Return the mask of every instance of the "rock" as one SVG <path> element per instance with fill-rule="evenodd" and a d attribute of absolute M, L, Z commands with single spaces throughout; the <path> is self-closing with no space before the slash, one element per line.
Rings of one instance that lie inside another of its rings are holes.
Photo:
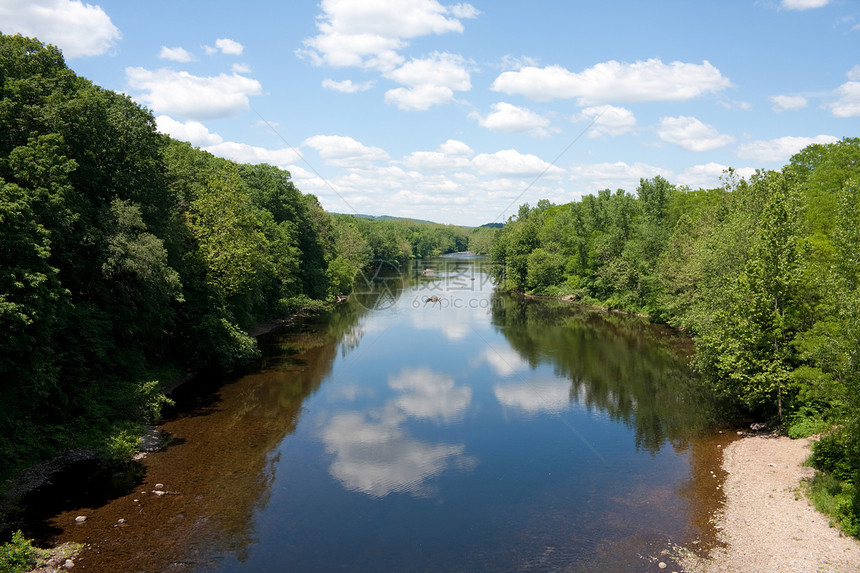
<path fill-rule="evenodd" d="M 119 524 L 123 524 L 127 523 L 127 520 L 123 518 L 119 518 L 117 522 Z"/>
<path fill-rule="evenodd" d="M 74 563 L 71 559 L 67 559 L 64 564 L 63 567 L 67 570 L 73 569 L 75 565 Z"/>
<path fill-rule="evenodd" d="M 162 496 L 168 493 L 162 490 L 153 490 L 152 494 L 153 493 L 158 496 Z"/>
<path fill-rule="evenodd" d="M 661 562 L 658 563 L 658 567 L 661 569 L 663 569 L 667 568 L 667 564 L 666 563 L 661 561 Z"/>
<path fill-rule="evenodd" d="M 767 424 L 763 423 L 754 423 L 749 427 L 754 431 L 758 431 L 763 430 L 767 428 Z"/>
<path fill-rule="evenodd" d="M 82 523 L 86 521 L 88 517 L 81 515 L 75 518 L 76 523 Z"/>
<path fill-rule="evenodd" d="M 156 483 L 154 487 L 156 490 L 160 490 L 164 489 L 164 484 L 160 483 Z"/>

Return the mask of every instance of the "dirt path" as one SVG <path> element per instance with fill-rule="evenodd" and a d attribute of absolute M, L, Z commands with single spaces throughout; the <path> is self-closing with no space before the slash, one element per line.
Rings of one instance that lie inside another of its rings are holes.
<path fill-rule="evenodd" d="M 680 561 L 687 573 L 765 573 L 802 572 L 855 573 L 860 571 L 860 543 L 851 538 L 841 536 L 839 529 L 830 527 L 828 518 L 814 509 L 798 489 L 802 478 L 812 476 L 815 470 L 800 465 L 810 454 L 808 439 L 792 440 L 786 437 L 755 436 L 738 440 L 727 447 L 724 454 L 723 467 L 728 473 L 724 486 L 726 501 L 724 510 L 716 519 L 719 540 L 727 546 L 713 550 L 706 559 L 687 554 Z"/>

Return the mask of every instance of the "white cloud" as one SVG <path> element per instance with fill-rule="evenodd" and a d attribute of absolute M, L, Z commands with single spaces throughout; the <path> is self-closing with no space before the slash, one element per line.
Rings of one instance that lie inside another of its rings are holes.
<path fill-rule="evenodd" d="M 843 118 L 860 116 L 860 81 L 850 81 L 843 84 L 833 92 L 840 98 L 835 102 L 828 105 L 830 111 L 834 116 Z"/>
<path fill-rule="evenodd" d="M 457 387 L 453 378 L 447 375 L 435 372 L 427 368 L 415 368 L 404 370 L 389 378 L 388 385 L 391 389 L 404 392 L 394 400 L 394 404 L 403 412 L 413 417 L 433 419 L 449 422 L 460 417 L 469 405 L 471 400 L 471 388 L 463 386 Z"/>
<path fill-rule="evenodd" d="M 435 105 L 440 105 L 452 102 L 454 99 L 454 93 L 450 88 L 443 86 L 424 85 L 411 88 L 397 88 L 386 91 L 384 98 L 387 103 L 396 105 L 399 109 L 407 111 L 421 111 L 426 110 Z"/>
<path fill-rule="evenodd" d="M 466 144 L 457 140 L 450 139 L 440 146 L 437 151 L 417 151 L 403 158 L 403 163 L 411 168 L 435 171 L 453 169 L 462 169 L 471 165 L 470 159 L 474 154 L 473 150 Z"/>
<path fill-rule="evenodd" d="M 161 59 L 165 59 L 178 62 L 189 62 L 194 60 L 194 55 L 181 47 L 170 48 L 166 46 L 162 46 L 158 56 Z"/>
<path fill-rule="evenodd" d="M 354 93 L 371 89 L 373 86 L 373 82 L 369 81 L 360 83 L 356 83 L 349 79 L 340 81 L 337 81 L 327 78 L 322 81 L 322 87 L 326 89 L 337 91 L 344 93 Z"/>
<path fill-rule="evenodd" d="M 854 81 L 860 81 L 860 65 L 856 65 L 846 73 L 847 79 Z"/>
<path fill-rule="evenodd" d="M 802 96 L 795 96 L 778 95 L 769 97 L 769 100 L 774 103 L 773 110 L 779 112 L 786 110 L 795 110 L 805 108 L 808 104 L 808 100 Z"/>
<path fill-rule="evenodd" d="M 543 173 L 552 174 L 560 174 L 565 170 L 550 164 L 531 154 L 523 154 L 513 149 L 507 149 L 491 154 L 479 154 L 473 158 L 472 163 L 480 174 L 489 175 L 536 176 Z"/>
<path fill-rule="evenodd" d="M 652 178 L 659 175 L 671 181 L 673 176 L 671 171 L 658 167 L 639 162 L 631 164 L 620 161 L 614 163 L 580 164 L 570 168 L 571 173 L 570 180 L 576 182 L 581 194 L 593 193 L 603 189 L 624 189 L 631 192 L 636 189 L 641 178 Z"/>
<path fill-rule="evenodd" d="M 838 141 L 836 137 L 825 135 L 819 135 L 815 137 L 796 137 L 788 136 L 771 140 L 760 140 L 738 145 L 738 157 L 765 162 L 786 162 L 795 154 L 810 144 L 826 144 Z"/>
<path fill-rule="evenodd" d="M 222 138 L 217 134 L 212 133 L 201 123 L 195 121 L 179 122 L 166 115 L 161 115 L 156 118 L 157 127 L 160 131 L 169 135 L 175 139 L 189 142 L 195 146 L 210 146 L 222 143 Z"/>
<path fill-rule="evenodd" d="M 745 111 L 750 111 L 753 107 L 751 103 L 745 101 L 721 99 L 718 104 L 723 107 L 730 110 L 739 109 Z"/>
<path fill-rule="evenodd" d="M 508 133 L 523 133 L 538 137 L 549 137 L 552 130 L 548 129 L 551 122 L 546 118 L 526 108 L 519 107 L 505 102 L 500 102 L 492 105 L 492 112 L 485 117 L 476 113 L 471 115 L 481 126 L 493 131 Z"/>
<path fill-rule="evenodd" d="M 388 154 L 382 149 L 377 147 L 368 147 L 348 136 L 315 135 L 302 142 L 302 146 L 310 147 L 317 150 L 321 157 L 329 164 L 348 167 L 359 167 L 366 166 L 375 161 L 385 160 L 389 158 Z"/>
<path fill-rule="evenodd" d="M 0 4 L 0 25 L 4 34 L 22 34 L 59 47 L 66 58 L 101 55 L 112 49 L 121 37 L 121 33 L 101 7 L 83 3 L 77 0 L 2 0 Z"/>
<path fill-rule="evenodd" d="M 164 68 L 153 71 L 138 67 L 126 68 L 127 81 L 131 90 L 143 92 L 134 98 L 160 113 L 196 119 L 208 119 L 232 116 L 241 111 L 249 108 L 249 96 L 262 94 L 262 86 L 258 81 L 238 74 L 200 77 L 184 72 Z"/>
<path fill-rule="evenodd" d="M 564 411 L 570 406 L 571 381 L 561 379 L 552 379 L 550 380 L 533 380 L 524 383 L 496 384 L 493 388 L 495 397 L 503 406 L 512 407 L 528 413 L 544 412 L 557 413 Z"/>
<path fill-rule="evenodd" d="M 387 78 L 409 87 L 388 90 L 385 95 L 386 103 L 392 103 L 405 110 L 425 110 L 432 106 L 451 102 L 454 98 L 454 91 L 469 91 L 471 87 L 469 64 L 459 55 L 437 52 L 426 58 L 414 58 L 401 66 L 384 74 Z"/>
<path fill-rule="evenodd" d="M 460 4 L 445 7 L 436 0 L 366 0 L 359 2 L 351 0 L 323 0 L 320 5 L 323 14 L 317 18 L 318 35 L 304 40 L 305 49 L 297 51 L 298 55 L 309 57 L 315 65 L 346 66 L 357 66 L 389 71 L 402 62 L 402 57 L 396 52 L 409 44 L 406 40 L 427 35 L 463 31 L 462 19 L 476 17 L 479 12 L 470 4 Z"/>
<path fill-rule="evenodd" d="M 542 68 L 528 66 L 516 71 L 506 71 L 498 76 L 491 87 L 494 91 L 523 95 L 537 101 L 550 101 L 554 99 L 578 98 L 580 106 L 606 102 L 681 101 L 720 91 L 732 85 L 718 69 L 705 60 L 702 64 L 676 62 L 665 64 L 657 58 L 629 64 L 612 61 L 598 64 L 579 73 L 573 73 L 559 66 L 549 66 Z"/>
<path fill-rule="evenodd" d="M 203 148 L 214 155 L 232 160 L 237 162 L 253 164 L 266 163 L 285 169 L 293 163 L 300 161 L 298 154 L 290 148 L 269 149 L 236 142 L 228 141 L 207 146 Z"/>
<path fill-rule="evenodd" d="M 781 7 L 788 10 L 793 10 L 800 11 L 822 7 L 827 5 L 831 0 L 781 0 Z"/>
<path fill-rule="evenodd" d="M 235 74 L 249 74 L 252 70 L 248 64 L 244 63 L 234 63 L 231 67 L 231 71 Z"/>
<path fill-rule="evenodd" d="M 503 349 L 487 348 L 481 355 L 481 359 L 487 362 L 493 371 L 500 377 L 507 377 L 516 372 L 522 370 L 527 369 L 529 365 L 514 349 L 508 347 Z"/>
<path fill-rule="evenodd" d="M 501 69 L 504 71 L 509 71 L 511 70 L 516 71 L 528 66 L 529 67 L 537 67 L 539 62 L 534 58 L 526 56 L 516 57 L 509 55 L 502 56 L 501 65 Z"/>
<path fill-rule="evenodd" d="M 400 426 L 402 418 L 396 414 L 384 413 L 379 423 L 368 421 L 363 413 L 346 412 L 334 415 L 323 431 L 322 439 L 327 451 L 335 456 L 328 472 L 346 488 L 379 498 L 397 492 L 421 496 L 429 495 L 433 491 L 424 483 L 449 468 L 469 469 L 476 462 L 464 455 L 465 446 L 461 444 L 429 444 L 408 437 Z"/>
<path fill-rule="evenodd" d="M 686 150 L 696 152 L 709 151 L 733 142 L 734 138 L 728 135 L 721 134 L 712 126 L 703 123 L 698 119 L 687 116 L 661 118 L 657 133 L 662 140 L 676 144 Z"/>
<path fill-rule="evenodd" d="M 619 136 L 630 132 L 636 127 L 636 119 L 632 112 L 622 107 L 618 107 L 610 105 L 589 107 L 582 110 L 580 118 L 581 119 L 595 122 L 588 131 L 588 138 L 594 138 L 605 136 Z"/>
<path fill-rule="evenodd" d="M 713 162 L 705 164 L 696 165 L 686 169 L 671 181 L 680 185 L 685 185 L 693 189 L 703 188 L 708 189 L 721 187 L 722 185 L 720 178 L 728 167 L 728 166 Z M 735 168 L 735 170 L 741 177 L 748 180 L 757 171 L 752 167 Z"/>
<path fill-rule="evenodd" d="M 215 48 L 225 54 L 230 55 L 242 55 L 244 48 L 242 44 L 231 39 L 225 38 L 218 38 L 215 43 Z"/>

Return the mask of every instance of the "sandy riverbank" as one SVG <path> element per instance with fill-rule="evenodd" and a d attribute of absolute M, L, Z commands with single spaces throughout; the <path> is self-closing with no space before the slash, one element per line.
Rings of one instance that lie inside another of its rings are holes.
<path fill-rule="evenodd" d="M 830 527 L 829 519 L 811 507 L 799 488 L 801 480 L 812 476 L 815 470 L 800 465 L 809 455 L 809 439 L 793 440 L 786 437 L 754 436 L 733 442 L 724 451 L 723 467 L 728 474 L 724 486 L 726 501 L 723 511 L 715 517 L 718 539 L 726 546 L 715 548 L 705 559 L 684 551 L 680 563 L 688 573 L 746 573 L 821 572 L 836 573 L 860 571 L 860 543 L 851 538 L 841 536 L 838 528 Z"/>

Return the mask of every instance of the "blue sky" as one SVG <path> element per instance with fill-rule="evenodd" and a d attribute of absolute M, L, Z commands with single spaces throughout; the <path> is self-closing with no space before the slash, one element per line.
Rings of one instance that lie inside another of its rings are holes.
<path fill-rule="evenodd" d="M 289 170 L 301 191 L 316 194 L 328 211 L 406 216 L 471 226 L 506 219 L 522 203 L 546 198 L 560 204 L 604 188 L 634 191 L 641 177 L 665 176 L 670 182 L 695 188 L 718 186 L 721 172 L 730 165 L 748 177 L 756 168 L 777 169 L 806 144 L 860 135 L 860 3 L 846 0 L 729 0 L 714 2 L 491 0 L 447 4 L 444 0 L 345 0 L 258 2 L 108 0 L 90 4 L 65 0 L 0 0 L 0 29 L 4 33 L 24 33 L 61 47 L 72 70 L 104 87 L 126 93 L 155 114 L 160 130 L 221 156 L 245 162 L 267 162 Z"/>

